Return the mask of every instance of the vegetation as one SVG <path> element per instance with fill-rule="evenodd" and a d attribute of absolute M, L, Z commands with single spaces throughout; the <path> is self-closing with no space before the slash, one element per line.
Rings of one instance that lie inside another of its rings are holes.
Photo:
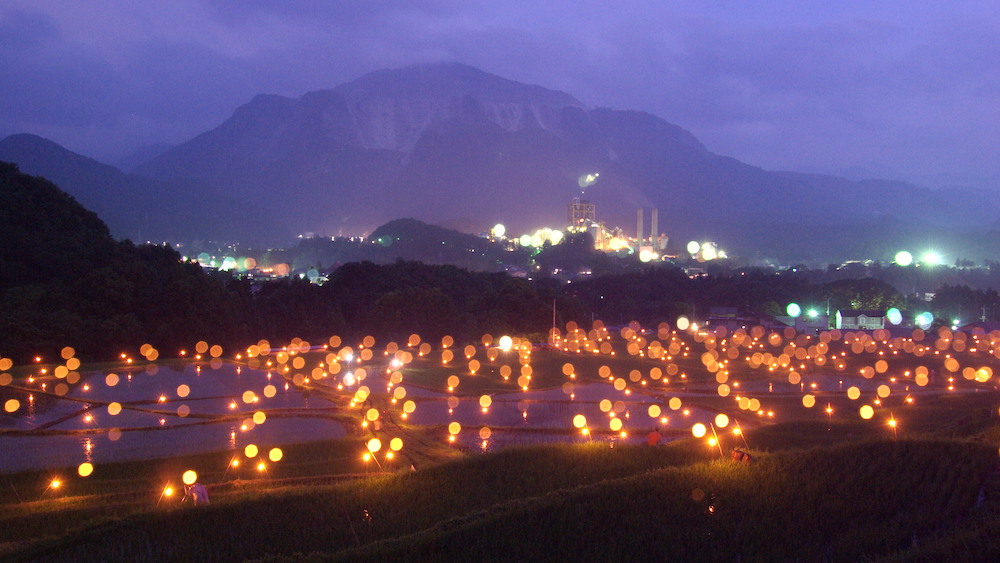
<path fill-rule="evenodd" d="M 429 262 L 458 263 L 477 270 L 496 269 L 501 260 L 527 261 L 527 254 L 502 251 L 484 239 L 407 220 L 393 221 L 375 232 L 362 253 L 334 241 L 336 269 L 322 288 L 296 277 L 272 282 L 253 282 L 223 273 L 209 274 L 193 263 L 185 263 L 173 248 L 113 241 L 102 221 L 44 179 L 21 175 L 13 164 L 0 164 L 0 232 L 5 243 L 0 250 L 0 353 L 23 363 L 38 354 L 49 358 L 62 346 L 73 345 L 81 356 L 94 360 L 112 358 L 147 342 L 171 355 L 199 340 L 208 339 L 234 350 L 262 338 L 287 341 L 296 336 L 317 340 L 332 334 L 397 339 L 415 331 L 431 339 L 449 333 L 460 339 L 476 339 L 484 333 L 544 334 L 551 324 L 553 303 L 559 324 L 601 318 L 615 324 L 656 322 L 685 314 L 706 315 L 711 306 L 729 306 L 760 313 L 779 314 L 790 301 L 836 310 L 844 308 L 930 308 L 938 318 L 974 317 L 978 312 L 993 320 L 1000 310 L 996 289 L 982 289 L 993 278 L 943 277 L 961 271 L 855 265 L 823 271 L 798 269 L 781 272 L 711 265 L 712 275 L 691 280 L 675 265 L 640 266 L 636 260 L 610 257 L 590 250 L 586 235 L 568 237 L 563 244 L 542 249 L 535 257 L 534 281 L 455 267 L 393 260 L 391 256 L 409 256 Z M 890 284 L 925 286 L 935 280 L 972 283 L 941 286 L 933 302 L 909 301 Z M 305 267 L 330 265 L 330 257 L 315 240 L 303 242 Z M 594 274 L 568 285 L 548 276 L 555 270 L 575 271 L 588 266 Z M 344 261 L 367 256 L 384 264 Z"/>
<path fill-rule="evenodd" d="M 857 560 L 909 545 L 914 539 L 966 514 L 991 466 L 991 452 L 963 445 L 896 442 L 856 444 L 763 457 L 752 466 L 723 462 L 669 468 L 509 504 L 446 523 L 424 533 L 340 554 L 337 559 L 390 559 L 417 554 L 421 560 L 486 559 L 497 557 L 520 560 L 670 560 L 809 559 Z M 957 466 L 947 461 L 949 454 L 969 461 Z M 928 474 L 936 485 L 928 487 Z"/>
<path fill-rule="evenodd" d="M 0 237 L 5 241 L 0 250 L 0 343 L 4 355 L 22 360 L 39 353 L 50 353 L 71 342 L 85 356 L 110 358 L 125 348 L 134 349 L 148 339 L 168 349 L 189 345 L 195 335 L 218 334 L 237 336 L 236 303 L 221 282 L 204 274 L 198 266 L 181 262 L 179 255 L 168 247 L 136 246 L 129 241 L 115 242 L 99 219 L 47 181 L 18 173 L 16 166 L 0 163 Z"/>
<path fill-rule="evenodd" d="M 425 335 L 439 337 L 449 330 L 457 336 L 478 338 L 484 331 L 544 331 L 552 296 L 531 286 L 528 282 L 501 274 L 474 273 L 451 266 L 436 266 L 398 262 L 383 266 L 358 262 L 340 268 L 327 285 L 319 287 L 297 278 L 260 285 L 230 278 L 228 274 L 211 275 L 195 264 L 183 261 L 173 248 L 113 241 L 102 221 L 44 179 L 20 174 L 15 165 L 3 164 L 0 168 L 0 232 L 5 243 L 0 249 L 0 345 L 3 355 L 24 363 L 36 355 L 51 357 L 63 346 L 71 343 L 81 356 L 93 359 L 111 359 L 125 350 L 134 351 L 147 342 L 171 354 L 207 337 L 233 350 L 262 337 L 289 340 L 295 336 L 373 334 L 381 338 L 405 336 L 420 326 Z"/>
<path fill-rule="evenodd" d="M 826 447 L 795 448 L 772 454 L 756 452 L 752 465 L 715 459 L 701 442 L 685 441 L 661 447 L 590 444 L 514 448 L 409 472 L 332 484 L 315 483 L 223 493 L 207 508 L 152 507 L 114 516 L 113 511 L 88 508 L 86 497 L 77 505 L 17 508 L 3 516 L 5 535 L 65 525 L 46 538 L 17 547 L 9 546 L 5 558 L 86 561 L 136 559 L 225 561 L 276 556 L 312 560 L 482 560 L 761 559 L 854 560 L 901 554 L 941 553 L 978 542 L 995 550 L 995 540 L 981 526 L 967 527 L 981 490 L 994 469 L 994 448 L 956 441 L 851 441 Z M 71 518 L 90 519 L 90 526 L 66 525 Z M 912 549 L 926 542 L 925 552 Z"/>

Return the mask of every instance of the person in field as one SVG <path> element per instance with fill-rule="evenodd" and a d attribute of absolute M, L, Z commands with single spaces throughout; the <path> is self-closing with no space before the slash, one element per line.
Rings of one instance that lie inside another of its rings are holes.
<path fill-rule="evenodd" d="M 185 495 L 184 500 L 190 499 L 193 505 L 197 506 L 200 505 L 209 504 L 210 502 L 207 488 L 200 483 L 197 482 L 190 485 L 185 485 Z"/>

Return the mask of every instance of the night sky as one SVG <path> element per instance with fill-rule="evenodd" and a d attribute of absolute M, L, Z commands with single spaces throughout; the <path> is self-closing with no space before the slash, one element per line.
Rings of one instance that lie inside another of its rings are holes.
<path fill-rule="evenodd" d="M 906 179 L 934 187 L 958 184 L 1000 191 L 1000 1 L 736 1 L 724 0 L 625 2 L 578 0 L 508 2 L 468 0 L 310 1 L 231 1 L 185 0 L 168 2 L 5 0 L 0 8 L 0 137 L 25 131 L 47 137 L 74 151 L 109 162 L 145 145 L 182 142 L 217 125 L 259 92 L 297 97 L 310 90 L 333 87 L 369 71 L 437 61 L 462 62 L 511 79 L 566 91 L 590 106 L 646 110 L 690 130 L 712 150 L 762 167 Z"/>

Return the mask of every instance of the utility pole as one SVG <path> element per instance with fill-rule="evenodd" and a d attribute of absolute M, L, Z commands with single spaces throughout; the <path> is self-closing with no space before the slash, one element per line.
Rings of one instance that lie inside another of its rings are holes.
<path fill-rule="evenodd" d="M 553 301 L 552 312 L 552 329 L 549 336 L 549 345 L 555 345 L 556 323 L 556 300 L 554 297 Z"/>

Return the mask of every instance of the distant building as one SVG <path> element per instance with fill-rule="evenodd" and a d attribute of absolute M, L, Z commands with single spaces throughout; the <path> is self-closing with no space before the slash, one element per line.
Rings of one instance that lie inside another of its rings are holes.
<path fill-rule="evenodd" d="M 582 200 L 578 197 L 574 197 L 568 207 L 567 230 L 573 232 L 580 232 L 587 231 L 596 221 L 596 205 L 586 200 Z"/>
<path fill-rule="evenodd" d="M 794 328 L 801 333 L 817 333 L 829 329 L 829 315 L 818 315 L 814 316 L 802 315 L 797 317 L 783 316 L 774 317 L 777 321 Z"/>
<path fill-rule="evenodd" d="M 737 307 L 718 307 L 714 306 L 709 308 L 709 313 L 705 320 L 705 325 L 710 328 L 723 327 L 732 330 L 746 326 L 748 322 L 754 324 L 752 320 L 740 315 Z"/>
<path fill-rule="evenodd" d="M 594 225 L 590 231 L 594 239 L 595 249 L 605 252 L 614 252 L 629 248 L 629 243 L 621 228 L 617 227 L 609 230 L 603 222 Z"/>
<path fill-rule="evenodd" d="M 639 235 L 635 241 L 626 236 L 620 227 L 609 228 L 603 222 L 599 222 L 596 217 L 596 205 L 579 197 L 574 197 L 567 208 L 567 226 L 566 231 L 570 233 L 581 233 L 588 232 L 592 237 L 595 249 L 605 252 L 616 252 L 626 250 L 639 251 L 640 243 L 644 240 L 642 236 L 642 227 L 641 208 L 639 212 Z M 652 227 L 648 241 L 648 252 L 658 256 L 667 248 L 668 238 L 665 234 L 655 234 L 658 223 L 658 210 L 652 209 Z"/>
<path fill-rule="evenodd" d="M 644 221 L 643 219 L 644 209 L 640 208 L 637 211 L 636 241 L 634 246 L 638 249 L 648 246 L 655 252 L 659 252 L 665 249 L 667 244 L 667 237 L 662 233 L 658 233 L 658 209 L 653 207 L 650 211 L 650 228 L 647 238 L 644 228 Z"/>
<path fill-rule="evenodd" d="M 723 326 L 729 332 L 741 329 L 748 330 L 755 326 L 760 326 L 769 330 L 777 330 L 787 326 L 768 314 L 740 312 L 736 307 L 710 307 L 708 315 L 705 320 L 705 327 L 713 331 Z"/>
<path fill-rule="evenodd" d="M 886 326 L 886 310 L 866 310 L 847 309 L 843 310 L 838 310 L 835 317 L 835 329 L 859 330 L 873 330 L 884 329 Z"/>
<path fill-rule="evenodd" d="M 708 275 L 706 269 L 701 267 L 684 267 L 683 270 L 684 272 L 689 278 L 694 279 L 701 277 L 705 277 Z"/>

